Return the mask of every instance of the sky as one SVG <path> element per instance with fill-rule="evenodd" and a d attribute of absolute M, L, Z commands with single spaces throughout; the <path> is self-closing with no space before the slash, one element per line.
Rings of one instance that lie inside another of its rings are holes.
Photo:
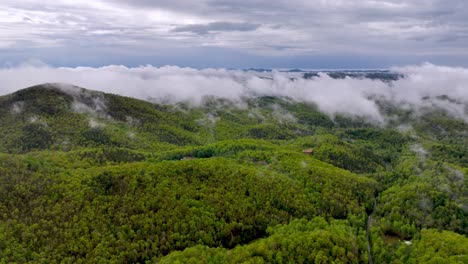
<path fill-rule="evenodd" d="M 386 68 L 394 66 L 413 65 L 428 62 L 439 65 L 468 67 L 468 1 L 464 0 L 199 0 L 195 1 L 169 0 L 59 0 L 49 1 L 27 0 L 1 0 L 0 5 L 0 67 L 12 67 L 25 62 L 41 62 L 56 67 L 123 65 L 133 67 L 147 64 L 156 66 L 173 65 L 196 68 L 309 68 L 320 69 L 365 68 Z"/>

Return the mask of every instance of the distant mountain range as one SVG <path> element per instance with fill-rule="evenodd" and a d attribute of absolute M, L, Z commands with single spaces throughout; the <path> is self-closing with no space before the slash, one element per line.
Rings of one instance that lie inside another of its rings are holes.
<path fill-rule="evenodd" d="M 296 73 L 301 74 L 303 78 L 307 79 L 311 79 L 315 77 L 319 77 L 319 73 L 323 73 L 334 79 L 343 79 L 348 77 L 351 78 L 363 79 L 367 78 L 368 79 L 386 81 L 384 82 L 398 80 L 405 77 L 400 73 L 393 72 L 389 70 L 310 70 L 294 69 L 289 70 L 277 70 L 281 72 L 292 73 Z M 245 71 L 264 72 L 271 72 L 274 70 L 268 69 L 255 69 L 248 69 Z"/>

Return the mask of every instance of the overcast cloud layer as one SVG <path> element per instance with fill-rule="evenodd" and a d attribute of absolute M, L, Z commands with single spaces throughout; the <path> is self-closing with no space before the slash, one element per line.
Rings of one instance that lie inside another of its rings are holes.
<path fill-rule="evenodd" d="M 211 67 L 232 67 L 236 68 L 263 67 L 271 68 L 288 67 L 341 68 L 386 67 L 390 65 L 404 65 L 428 61 L 433 63 L 468 66 L 468 1 L 464 0 L 257 0 L 199 0 L 195 1 L 177 0 L 95 0 L 91 1 L 71 0 L 40 1 L 35 0 L 1 0 L 0 5 L 0 63 L 8 66 L 33 57 L 57 66 L 107 65 L 112 64 L 137 65 L 186 65 L 198 68 Z"/>
<path fill-rule="evenodd" d="M 385 118 L 379 111 L 374 99 L 385 99 L 398 104 L 402 107 L 422 108 L 436 106 L 446 109 L 453 115 L 468 121 L 468 68 L 443 67 L 427 64 L 392 69 L 407 76 L 390 84 L 368 79 L 333 79 L 325 74 L 310 80 L 299 78 L 302 73 L 277 72 L 279 71 L 261 73 L 249 71 L 218 69 L 207 69 L 201 70 L 171 66 L 160 67 L 146 66 L 131 68 L 123 66 L 109 66 L 97 68 L 84 67 L 70 68 L 56 68 L 45 65 L 28 65 L 0 69 L 0 95 L 10 93 L 19 89 L 42 83 L 64 83 L 76 85 L 90 89 L 128 96 L 155 102 L 173 103 L 187 101 L 195 105 L 200 104 L 205 96 L 214 96 L 240 102 L 243 97 L 268 95 L 273 96 L 285 96 L 297 101 L 314 103 L 323 111 L 333 116 L 337 113 L 342 113 L 359 116 L 364 116 L 379 122 L 385 122 Z M 436 96 L 446 95 L 455 100 L 437 100 Z"/>

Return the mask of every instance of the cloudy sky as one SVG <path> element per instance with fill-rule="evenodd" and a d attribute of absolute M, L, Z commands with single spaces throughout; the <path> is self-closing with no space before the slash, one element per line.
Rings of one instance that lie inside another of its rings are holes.
<path fill-rule="evenodd" d="M 237 68 L 378 68 L 427 62 L 452 66 L 468 66 L 468 1 L 464 0 L 199 0 L 195 1 L 183 0 L 61 0 L 49 1 L 27 0 L 1 0 L 0 5 L 0 67 L 6 67 L 35 59 L 54 66 L 100 66 L 114 64 L 133 66 L 150 64 L 155 66 L 170 65 L 187 66 L 197 68 L 216 67 Z"/>

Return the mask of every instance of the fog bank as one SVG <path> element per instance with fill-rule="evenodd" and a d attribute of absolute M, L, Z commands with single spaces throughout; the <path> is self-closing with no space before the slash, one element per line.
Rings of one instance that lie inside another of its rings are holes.
<path fill-rule="evenodd" d="M 445 109 L 450 113 L 468 122 L 468 68 L 447 67 L 428 64 L 395 68 L 390 70 L 404 75 L 404 78 L 391 82 L 384 82 L 379 80 L 347 78 L 341 79 L 334 79 L 323 73 L 312 79 L 301 78 L 303 73 L 274 71 L 265 72 L 219 69 L 206 69 L 202 70 L 172 66 L 159 67 L 143 66 L 132 68 L 114 65 L 96 68 L 86 67 L 69 68 L 63 67 L 58 68 L 37 64 L 25 64 L 17 67 L 0 69 L 0 96 L 24 88 L 43 83 L 68 83 L 90 89 L 157 102 L 174 103 L 184 101 L 188 101 L 195 105 L 201 103 L 205 96 L 214 96 L 239 101 L 244 97 L 253 96 L 286 96 L 297 101 L 314 103 L 324 112 L 333 116 L 338 113 L 363 116 L 382 122 L 384 118 L 374 100 L 383 99 L 400 104 L 404 107 L 422 108 L 435 106 Z M 454 100 L 435 99 L 444 96 Z"/>

